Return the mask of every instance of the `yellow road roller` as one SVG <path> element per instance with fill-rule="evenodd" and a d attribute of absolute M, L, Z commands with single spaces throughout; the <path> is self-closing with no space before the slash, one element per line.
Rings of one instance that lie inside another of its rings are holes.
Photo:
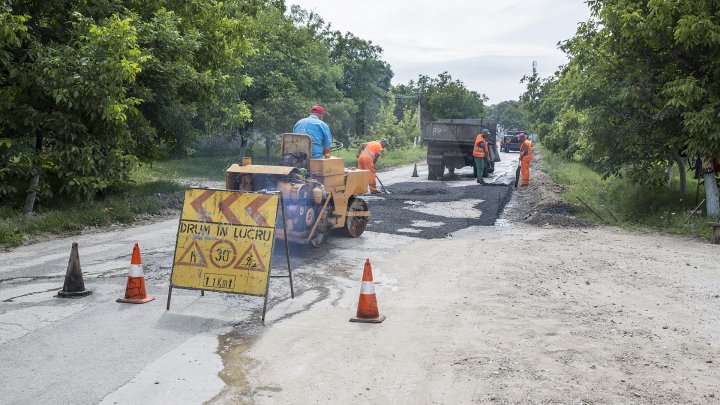
<path fill-rule="evenodd" d="M 345 160 L 338 157 L 311 159 L 311 138 L 304 134 L 284 133 L 281 140 L 280 165 L 253 165 L 249 158 L 244 158 L 242 164 L 233 164 L 226 171 L 226 189 L 232 190 L 282 192 L 286 215 L 287 236 L 289 241 L 319 247 L 333 230 L 339 230 L 351 237 L 360 237 L 364 231 L 371 215 L 366 202 L 359 195 L 368 193 L 369 171 L 345 167 Z M 283 238 L 283 232 L 275 232 L 279 238 Z"/>

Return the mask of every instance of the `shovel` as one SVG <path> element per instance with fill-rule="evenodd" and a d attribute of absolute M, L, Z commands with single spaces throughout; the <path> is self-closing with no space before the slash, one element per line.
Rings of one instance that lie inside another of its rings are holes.
<path fill-rule="evenodd" d="M 385 187 L 379 177 L 376 174 L 376 178 L 377 180 L 380 184 L 382 188 L 384 193 L 388 194 L 392 194 L 392 192 Z"/>
<path fill-rule="evenodd" d="M 519 164 L 516 170 L 515 176 L 514 187 L 517 189 L 520 176 L 521 171 L 521 167 Z"/>

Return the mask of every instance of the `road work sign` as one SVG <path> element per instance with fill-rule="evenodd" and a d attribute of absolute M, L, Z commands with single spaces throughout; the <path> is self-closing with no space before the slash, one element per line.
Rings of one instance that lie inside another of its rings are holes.
<path fill-rule="evenodd" d="M 251 193 L 237 191 L 206 189 L 187 189 L 179 224 L 168 301 L 169 310 L 170 296 L 173 287 L 263 296 L 267 296 L 270 271 L 279 208 L 283 207 L 281 194 Z M 288 276 L 292 284 L 288 259 Z"/>

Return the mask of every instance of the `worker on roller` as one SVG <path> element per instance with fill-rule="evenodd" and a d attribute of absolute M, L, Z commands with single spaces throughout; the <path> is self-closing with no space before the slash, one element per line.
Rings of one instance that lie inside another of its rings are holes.
<path fill-rule="evenodd" d="M 473 154 L 475 161 L 476 167 L 477 183 L 481 184 L 485 184 L 483 179 L 484 165 L 484 161 L 487 154 L 489 150 L 489 147 L 483 135 L 489 135 L 490 133 L 487 129 L 483 129 L 481 133 L 477 135 L 474 145 Z"/>
<path fill-rule="evenodd" d="M 521 186 L 528 186 L 530 182 L 530 163 L 533 159 L 532 145 L 531 141 L 526 139 L 525 133 L 521 133 L 517 136 L 520 142 L 520 157 L 519 157 L 521 168 Z"/>
<path fill-rule="evenodd" d="M 312 140 L 312 148 L 311 159 L 331 158 L 332 135 L 329 126 L 324 122 L 325 110 L 321 105 L 313 105 L 310 111 L 311 115 L 298 121 L 293 128 L 293 133 L 306 134 L 310 136 Z"/>
<path fill-rule="evenodd" d="M 374 194 L 379 193 L 376 187 L 376 174 L 375 164 L 382 153 L 389 145 L 388 139 L 382 139 L 379 141 L 372 141 L 360 144 L 357 150 L 356 157 L 358 157 L 358 162 L 357 169 L 367 170 L 370 172 L 369 179 L 369 186 L 370 192 Z"/>

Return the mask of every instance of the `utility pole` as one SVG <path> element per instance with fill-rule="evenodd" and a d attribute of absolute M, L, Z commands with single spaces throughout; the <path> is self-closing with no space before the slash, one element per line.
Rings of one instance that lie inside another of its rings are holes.
<path fill-rule="evenodd" d="M 422 130 L 421 109 L 421 94 L 420 89 L 418 89 L 417 98 L 418 105 L 417 112 L 418 110 L 417 123 L 419 129 L 420 129 L 422 135 Z M 419 137 L 414 137 L 413 147 L 415 148 L 417 146 L 418 138 Z"/>
<path fill-rule="evenodd" d="M 532 61 L 532 67 L 533 75 L 534 77 L 537 73 L 537 61 L 535 60 Z"/>

